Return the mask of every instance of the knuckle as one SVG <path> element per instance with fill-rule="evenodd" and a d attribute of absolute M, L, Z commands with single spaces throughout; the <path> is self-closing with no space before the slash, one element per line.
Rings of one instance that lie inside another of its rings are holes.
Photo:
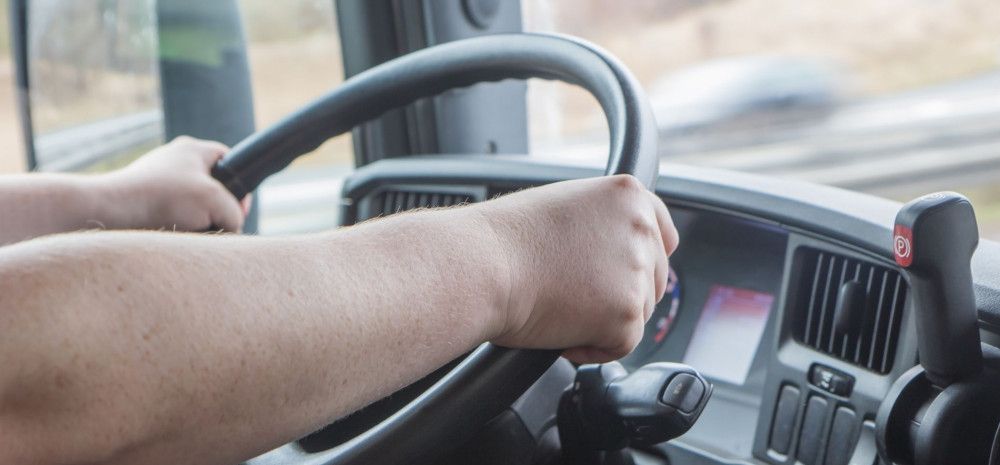
<path fill-rule="evenodd" d="M 625 192 L 640 192 L 646 189 L 639 180 L 633 176 L 624 174 L 611 176 L 612 183 L 616 189 Z"/>
<path fill-rule="evenodd" d="M 202 141 L 203 146 L 207 149 L 219 153 L 224 153 L 229 151 L 230 149 L 228 146 L 220 142 L 214 141 Z"/>
<path fill-rule="evenodd" d="M 643 316 L 642 307 L 630 306 L 627 311 L 622 312 L 621 317 L 622 322 L 627 325 L 631 325 L 641 323 L 643 320 Z"/>
<path fill-rule="evenodd" d="M 649 237 L 655 237 L 658 233 L 658 229 L 655 221 L 647 216 L 639 214 L 637 214 L 632 217 L 631 224 L 632 230 L 639 235 Z"/>
<path fill-rule="evenodd" d="M 642 277 L 645 273 L 649 265 L 650 267 L 650 261 L 647 256 L 647 251 L 642 247 L 637 244 L 632 244 L 629 251 L 626 256 L 628 260 L 627 265 L 629 265 L 632 271 L 637 272 L 637 279 Z"/>
<path fill-rule="evenodd" d="M 628 249 L 625 257 L 631 259 L 635 271 L 641 272 L 643 276 L 637 276 L 643 278 L 652 273 L 655 267 L 658 256 L 657 254 L 660 248 L 659 243 L 655 236 L 656 232 L 651 232 L 647 229 L 640 230 L 634 230 L 630 239 L 624 247 Z"/>
<path fill-rule="evenodd" d="M 629 296 L 621 312 L 621 319 L 626 325 L 642 324 L 644 321 L 643 314 L 647 299 L 643 292 L 637 288 L 630 291 Z"/>
<path fill-rule="evenodd" d="M 614 359 L 620 359 L 630 354 L 638 344 L 641 337 L 641 335 L 637 335 L 632 330 L 624 335 L 618 343 L 608 351 L 609 355 Z"/>

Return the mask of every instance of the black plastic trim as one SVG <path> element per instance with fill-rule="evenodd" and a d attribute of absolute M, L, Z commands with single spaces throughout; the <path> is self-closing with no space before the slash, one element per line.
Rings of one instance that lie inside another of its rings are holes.
<path fill-rule="evenodd" d="M 790 232 L 785 274 L 794 273 L 794 252 L 800 247 L 816 248 L 896 269 L 891 250 L 891 228 L 900 203 L 871 196 L 829 187 L 718 170 L 678 165 L 664 164 L 657 185 L 657 192 L 671 204 L 736 215 L 780 226 Z M 802 390 L 796 425 L 801 423 L 809 394 L 828 398 L 829 416 L 840 407 L 849 407 L 863 420 L 871 419 L 894 378 L 916 362 L 916 342 L 912 316 L 907 304 L 892 371 L 884 375 L 857 369 L 848 363 L 812 350 L 794 340 L 784 315 L 789 282 L 787 275 L 780 296 L 778 317 L 783 323 L 771 341 L 774 352 L 761 406 L 761 412 L 773 412 L 779 387 L 790 384 Z M 485 186 L 492 195 L 562 180 L 601 175 L 600 166 L 566 166 L 527 157 L 486 157 L 473 155 L 422 157 L 383 161 L 358 170 L 344 185 L 344 218 L 349 221 L 356 213 L 350 200 L 360 199 L 385 185 L 402 184 Z M 981 326 L 994 328 L 1000 321 L 1000 248 L 995 242 L 982 241 L 974 260 L 974 273 Z M 808 370 L 812 363 L 820 363 L 857 376 L 855 389 L 847 397 L 833 396 L 808 384 Z M 779 464 L 795 463 L 795 454 L 771 455 L 768 450 L 771 415 L 760 415 L 753 451 L 757 459 Z M 790 451 L 797 450 L 799 426 L 795 426 L 796 433 Z"/>
<path fill-rule="evenodd" d="M 597 99 L 605 113 L 609 129 L 610 148 L 606 174 L 632 174 L 650 186 L 656 175 L 656 147 L 658 142 L 655 119 L 639 84 L 619 61 L 594 45 L 571 37 L 539 34 L 499 34 L 452 42 L 415 52 L 370 69 L 351 78 L 342 85 L 268 128 L 254 134 L 235 146 L 212 172 L 238 199 L 243 197 L 267 177 L 281 170 L 298 157 L 313 150 L 330 138 L 343 133 L 386 112 L 425 97 L 483 82 L 535 78 L 554 79 L 578 85 L 586 89 Z"/>
<path fill-rule="evenodd" d="M 894 266 L 891 247 L 891 228 L 901 203 L 863 194 L 820 185 L 721 170 L 666 163 L 662 167 L 655 190 L 669 201 L 739 214 L 782 225 L 791 230 L 839 244 L 889 266 Z M 601 167 L 594 165 L 562 165 L 521 156 L 449 156 L 438 155 L 381 161 L 358 170 L 344 183 L 344 198 L 358 198 L 378 185 L 387 183 L 458 184 L 478 184 L 522 188 L 563 180 L 601 175 Z M 973 259 L 973 273 L 980 324 L 990 328 L 1000 328 L 1000 244 L 983 239 Z M 354 211 L 351 205 L 344 205 L 344 218 L 354 218 Z"/>
<path fill-rule="evenodd" d="M 32 171 L 38 166 L 34 146 L 34 132 L 31 111 L 31 98 L 28 59 L 28 14 L 29 4 L 28 0 L 11 0 L 8 10 L 12 53 L 14 61 L 16 94 L 19 118 L 21 125 L 27 168 Z"/>

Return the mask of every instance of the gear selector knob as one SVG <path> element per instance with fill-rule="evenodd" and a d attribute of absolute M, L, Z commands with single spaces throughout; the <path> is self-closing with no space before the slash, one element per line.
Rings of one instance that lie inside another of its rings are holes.
<path fill-rule="evenodd" d="M 958 193 L 942 192 L 921 197 L 906 204 L 897 214 L 893 234 L 893 249 L 895 260 L 909 280 L 916 319 L 920 362 L 930 380 L 940 388 L 982 371 L 982 357 L 971 271 L 971 260 L 979 240 L 978 228 L 974 211 L 968 199 Z"/>
<path fill-rule="evenodd" d="M 618 362 L 597 365 L 584 365 L 578 368 L 574 384 L 564 393 L 560 403 L 558 415 L 559 430 L 564 453 L 569 457 L 568 463 L 609 463 L 608 459 L 595 460 L 596 452 L 619 451 L 631 445 L 650 445 L 674 439 L 688 431 L 696 422 L 711 396 L 712 387 L 699 373 L 689 366 L 673 363 L 654 363 L 646 365 L 630 373 Z"/>

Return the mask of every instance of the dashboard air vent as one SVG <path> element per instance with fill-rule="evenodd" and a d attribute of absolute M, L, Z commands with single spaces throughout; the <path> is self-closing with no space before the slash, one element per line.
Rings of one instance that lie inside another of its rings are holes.
<path fill-rule="evenodd" d="M 445 207 L 481 201 L 485 196 L 485 188 L 469 186 L 430 186 L 415 185 L 411 186 L 393 186 L 380 190 L 364 199 L 359 212 L 359 221 L 379 216 L 385 216 L 417 208 L 428 208 Z"/>
<path fill-rule="evenodd" d="M 386 191 L 379 195 L 380 199 L 376 200 L 377 204 L 381 203 L 381 214 L 391 214 L 416 208 L 429 208 L 451 206 L 463 203 L 468 203 L 472 201 L 472 196 L 459 194 L 434 193 L 405 191 Z"/>
<path fill-rule="evenodd" d="M 810 248 L 799 249 L 797 258 L 800 272 L 797 285 L 798 293 L 793 299 L 794 334 L 799 341 L 820 351 L 876 372 L 887 373 L 891 368 L 899 336 L 907 289 L 906 283 L 897 271 L 861 260 Z"/>

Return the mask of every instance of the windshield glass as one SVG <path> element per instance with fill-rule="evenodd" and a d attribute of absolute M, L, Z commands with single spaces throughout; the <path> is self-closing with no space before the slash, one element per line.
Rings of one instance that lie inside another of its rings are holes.
<path fill-rule="evenodd" d="M 952 190 L 966 194 L 974 201 L 985 237 L 1000 239 L 1000 13 L 996 0 L 726 0 L 524 0 L 525 30 L 567 33 L 591 40 L 618 56 L 640 79 L 647 91 L 659 124 L 663 162 L 713 167 L 827 184 L 905 201 L 931 191 Z M 583 92 L 561 84 L 532 83 L 529 94 L 532 151 L 536 156 L 567 158 L 603 158 L 608 134 L 596 103 Z"/>

